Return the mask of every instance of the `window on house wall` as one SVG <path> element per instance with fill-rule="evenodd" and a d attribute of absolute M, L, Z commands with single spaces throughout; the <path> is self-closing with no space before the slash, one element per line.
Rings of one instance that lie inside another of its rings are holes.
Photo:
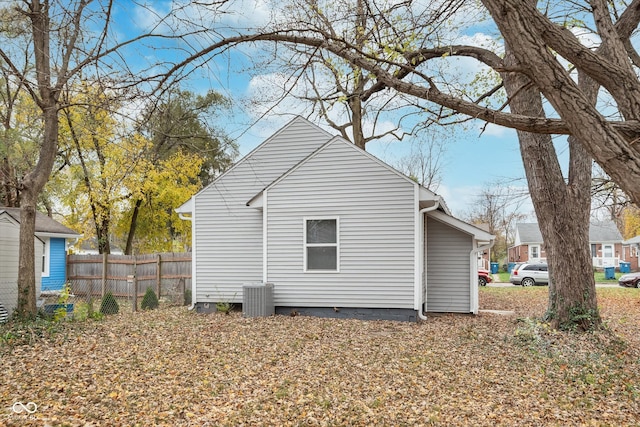
<path fill-rule="evenodd" d="M 606 258 L 613 258 L 614 254 L 613 253 L 614 250 L 613 245 L 608 244 L 604 244 L 606 245 L 603 245 L 603 257 Z"/>
<path fill-rule="evenodd" d="M 540 252 L 539 254 L 540 248 L 538 245 L 531 245 L 530 248 L 530 259 L 539 258 L 540 256 Z"/>
<path fill-rule="evenodd" d="M 319 219 L 305 219 L 304 239 L 305 271 L 339 271 L 339 266 L 338 260 L 339 254 L 339 238 L 338 225 L 339 223 L 337 218 L 323 218 Z"/>
<path fill-rule="evenodd" d="M 43 238 L 42 261 L 42 277 L 49 277 L 50 265 L 50 238 Z"/>
<path fill-rule="evenodd" d="M 592 258 L 597 258 L 598 256 L 597 249 L 597 245 L 595 244 L 591 244 L 591 254 Z"/>

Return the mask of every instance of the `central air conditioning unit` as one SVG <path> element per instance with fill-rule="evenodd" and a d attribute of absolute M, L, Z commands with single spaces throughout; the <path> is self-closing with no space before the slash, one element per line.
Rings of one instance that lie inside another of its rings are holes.
<path fill-rule="evenodd" d="M 275 308 L 273 300 L 273 283 L 262 283 L 258 284 L 249 284 L 243 285 L 243 317 L 267 317 L 275 314 Z"/>

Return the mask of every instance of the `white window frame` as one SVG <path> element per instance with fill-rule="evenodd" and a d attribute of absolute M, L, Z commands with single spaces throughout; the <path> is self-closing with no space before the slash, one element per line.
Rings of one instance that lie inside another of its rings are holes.
<path fill-rule="evenodd" d="M 615 245 L 613 244 L 602 244 L 602 258 L 605 259 L 613 259 L 615 256 Z M 610 249 L 610 254 L 608 257 L 606 254 L 607 249 Z"/>
<path fill-rule="evenodd" d="M 329 217 L 303 217 L 303 271 L 306 273 L 336 273 L 340 272 L 340 222 L 339 217 L 333 216 Z M 311 244 L 307 243 L 307 221 L 319 221 L 321 220 L 336 220 L 336 243 L 325 243 Z M 307 258 L 307 247 L 336 247 L 336 269 L 332 270 L 308 269 Z"/>
<path fill-rule="evenodd" d="M 43 241 L 42 262 L 42 266 L 41 277 L 50 277 L 50 261 L 51 257 L 50 252 L 50 248 L 51 246 L 49 237 L 44 237 L 40 239 Z"/>
<path fill-rule="evenodd" d="M 541 257 L 541 249 L 540 245 L 529 245 L 529 259 L 532 260 L 539 260 Z M 534 257 L 533 254 L 533 249 L 536 248 L 537 252 L 537 256 Z"/>

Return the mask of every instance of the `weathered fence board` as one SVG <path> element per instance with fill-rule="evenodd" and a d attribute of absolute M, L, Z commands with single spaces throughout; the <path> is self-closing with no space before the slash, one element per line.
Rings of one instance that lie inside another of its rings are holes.
<path fill-rule="evenodd" d="M 71 285 L 82 282 L 82 285 L 73 290 L 74 293 L 86 293 L 92 296 L 103 296 L 106 292 L 111 292 L 116 296 L 127 296 L 134 295 L 133 287 L 135 286 L 135 295 L 142 295 L 149 286 L 155 290 L 158 297 L 183 295 L 186 290 L 191 289 L 191 253 L 163 253 L 131 256 L 125 255 L 68 255 L 67 260 L 67 278 Z"/>

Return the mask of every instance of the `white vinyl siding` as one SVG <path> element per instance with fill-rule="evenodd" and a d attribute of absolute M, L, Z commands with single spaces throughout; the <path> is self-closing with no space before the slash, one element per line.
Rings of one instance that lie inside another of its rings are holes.
<path fill-rule="evenodd" d="M 471 273 L 470 255 L 473 245 L 473 240 L 472 236 L 432 218 L 427 215 L 426 226 L 426 246 L 427 308 L 427 312 L 452 312 L 467 313 L 471 312 L 471 285 L 470 281 Z"/>
<path fill-rule="evenodd" d="M 238 303 L 242 301 L 242 284 L 263 281 L 263 222 L 262 211 L 246 206 L 247 202 L 272 182 L 306 157 L 329 139 L 330 135 L 303 119 L 296 118 L 196 196 L 194 206 L 195 260 L 196 302 L 214 302 L 222 300 Z"/>
<path fill-rule="evenodd" d="M 267 225 L 268 245 L 268 281 L 274 283 L 274 303 L 279 306 L 395 308 L 413 308 L 415 276 L 414 260 L 415 216 L 416 207 L 414 184 L 371 158 L 355 146 L 338 139 L 323 148 L 267 191 L 268 209 Z M 339 273 L 304 271 L 304 228 L 300 226 L 305 218 L 339 218 Z"/>

